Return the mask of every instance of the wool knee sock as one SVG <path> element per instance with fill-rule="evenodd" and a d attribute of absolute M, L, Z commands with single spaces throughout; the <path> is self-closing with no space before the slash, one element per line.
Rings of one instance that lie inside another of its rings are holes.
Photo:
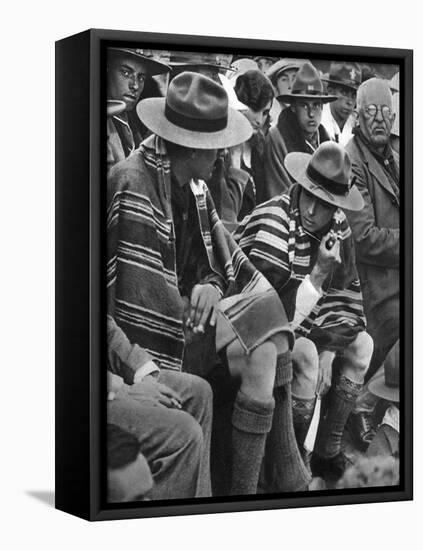
<path fill-rule="evenodd" d="M 328 395 L 328 403 L 327 412 L 318 432 L 316 448 L 316 453 L 322 457 L 327 458 L 331 458 L 337 455 L 341 449 L 341 442 L 346 422 L 355 405 L 355 402 L 364 384 L 356 382 L 341 374 L 337 381 L 332 386 Z"/>
<path fill-rule="evenodd" d="M 266 438 L 271 427 L 274 408 L 274 399 L 267 403 L 253 399 L 241 391 L 238 391 L 234 405 L 232 417 L 232 460 L 231 495 L 237 495 L 256 494 L 259 475 L 264 453 Z"/>
<path fill-rule="evenodd" d="M 305 398 L 292 395 L 293 411 L 293 421 L 295 434 L 300 451 L 302 454 L 305 439 L 307 435 L 310 423 L 313 415 L 316 398 Z"/>
<path fill-rule="evenodd" d="M 310 398 L 304 398 L 292 395 L 293 411 L 293 421 L 296 438 L 300 453 L 303 459 L 304 463 L 310 473 L 310 464 L 311 452 L 304 448 L 304 444 L 313 414 L 316 401 L 316 397 Z"/>
<path fill-rule="evenodd" d="M 303 461 L 299 451 L 295 435 L 293 423 L 291 388 L 292 371 L 291 352 L 286 352 L 278 357 L 274 390 L 275 406 L 272 428 L 267 438 L 266 453 L 266 479 L 268 490 L 275 492 L 285 492 L 306 490 L 311 479 L 310 475 Z"/>

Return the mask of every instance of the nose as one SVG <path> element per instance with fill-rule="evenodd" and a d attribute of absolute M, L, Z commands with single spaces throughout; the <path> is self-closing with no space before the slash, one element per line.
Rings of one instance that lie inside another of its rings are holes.
<path fill-rule="evenodd" d="M 129 85 L 132 90 L 137 91 L 138 91 L 140 85 L 137 79 L 136 78 L 132 78 L 134 79 L 130 80 L 130 84 Z"/>
<path fill-rule="evenodd" d="M 316 201 L 313 199 L 311 199 L 309 205 L 307 209 L 307 212 L 309 217 L 313 217 L 315 211 Z"/>
<path fill-rule="evenodd" d="M 384 122 L 383 121 L 383 117 L 382 112 L 380 108 L 377 108 L 377 110 L 375 118 L 376 120 Z"/>
<path fill-rule="evenodd" d="M 263 123 L 264 115 L 261 113 L 257 113 L 256 117 L 255 118 L 255 124 L 260 127 L 261 127 Z"/>

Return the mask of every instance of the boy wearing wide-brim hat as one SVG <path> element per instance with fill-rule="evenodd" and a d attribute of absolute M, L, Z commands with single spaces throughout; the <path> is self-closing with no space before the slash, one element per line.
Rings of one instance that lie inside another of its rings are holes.
<path fill-rule="evenodd" d="M 301 66 L 296 75 L 290 91 L 279 96 L 279 100 L 291 106 L 283 110 L 276 125 L 270 130 L 266 139 L 265 150 L 265 167 L 264 184 L 265 190 L 264 197 L 268 199 L 287 191 L 294 182 L 284 165 L 284 159 L 288 153 L 293 152 L 313 153 L 320 144 L 330 139 L 321 122 L 323 104 L 337 100 L 336 96 L 328 95 L 324 90 L 322 82 L 316 69 L 310 62 L 306 61 Z"/>
<path fill-rule="evenodd" d="M 107 96 L 108 100 L 124 102 L 125 110 L 109 115 L 110 104 L 108 104 L 107 134 L 108 138 L 108 170 L 119 161 L 127 157 L 140 143 L 145 136 L 145 129 L 140 125 L 137 117 L 133 115 L 135 107 L 139 100 L 143 91 L 146 79 L 151 76 L 170 72 L 169 66 L 154 59 L 151 50 L 109 47 L 107 51 Z"/>
<path fill-rule="evenodd" d="M 294 379 L 292 385 L 294 420 L 299 446 L 303 446 L 315 405 L 316 395 L 321 396 L 327 392 L 327 414 L 321 423 L 311 464 L 313 474 L 331 480 L 341 476 L 345 467 L 345 460 L 340 447 L 345 423 L 362 386 L 373 348 L 371 338 L 366 332 L 360 284 L 355 264 L 354 246 L 349 225 L 343 209 L 360 210 L 364 204 L 360 193 L 353 184 L 351 174 L 351 161 L 343 148 L 334 142 L 325 142 L 311 155 L 299 152 L 289 153 L 285 160 L 285 167 L 295 182 L 287 194 L 280 195 L 261 205 L 242 223 L 235 236 L 243 251 L 276 289 L 284 305 L 297 337 L 293 352 L 294 366 Z M 337 368 L 332 371 L 335 356 Z"/>
<path fill-rule="evenodd" d="M 361 83 L 362 77 L 361 69 L 358 63 L 350 62 L 337 62 L 331 62 L 328 78 L 326 80 L 328 93 L 337 96 L 337 100 L 325 105 L 323 109 L 322 120 L 322 124 L 327 131 L 331 139 L 339 143 L 344 146 L 349 142 L 352 137 L 356 122 L 356 116 L 354 112 L 356 101 L 357 90 Z"/>
<path fill-rule="evenodd" d="M 221 352 L 237 382 L 232 418 L 232 494 L 255 494 L 267 435 L 274 419 L 283 428 L 278 447 L 273 450 L 275 459 L 286 465 L 288 473 L 286 490 L 300 490 L 306 487 L 310 479 L 302 461 L 295 441 L 289 404 L 289 390 L 285 387 L 291 377 L 290 346 L 292 334 L 282 305 L 272 287 L 250 263 L 223 227 L 205 183 L 213 167 L 218 149 L 234 146 L 249 139 L 253 130 L 246 118 L 228 106 L 228 96 L 221 85 L 200 74 L 185 72 L 172 79 L 166 97 L 145 99 L 136 107 L 140 119 L 153 133 L 133 155 L 113 168 L 108 181 L 109 227 L 109 310 L 128 337 L 147 351 L 156 370 L 161 366 L 176 371 L 182 370 L 186 341 L 207 336 L 207 331 L 216 330 L 216 348 Z M 283 395 L 276 404 L 273 396 L 274 392 Z M 206 455 L 209 450 L 209 441 L 204 435 Z"/>

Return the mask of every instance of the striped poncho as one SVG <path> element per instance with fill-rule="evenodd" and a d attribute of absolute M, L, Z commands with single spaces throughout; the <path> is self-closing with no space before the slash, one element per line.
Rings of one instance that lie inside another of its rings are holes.
<path fill-rule="evenodd" d="M 253 263 L 265 276 L 277 291 L 291 322 L 295 312 L 296 291 L 306 275 L 310 274 L 316 260 L 319 243 L 310 237 L 302 227 L 298 203 L 301 187 L 296 183 L 287 194 L 278 196 L 257 207 L 251 215 L 244 219 L 234 236 L 242 249 Z M 323 286 L 323 294 L 313 309 L 296 330 L 297 336 L 306 336 L 313 340 L 319 349 L 337 351 L 341 350 L 355 339 L 358 332 L 365 330 L 366 323 L 363 308 L 361 289 L 355 263 L 354 245 L 351 231 L 343 210 L 337 209 L 334 214 L 329 229 L 333 229 L 341 241 L 340 253 L 342 262 L 334 270 Z"/>
<path fill-rule="evenodd" d="M 185 341 L 183 326 L 183 301 L 179 292 L 176 265 L 175 235 L 171 207 L 171 169 L 163 141 L 158 136 L 150 136 L 133 154 L 113 167 L 108 178 L 108 259 L 107 268 L 108 312 L 122 329 L 132 344 L 137 344 L 149 353 L 161 367 L 179 370 L 182 365 Z M 195 196 L 200 229 L 211 270 L 221 276 L 226 283 L 225 296 L 240 294 L 247 298 L 248 306 L 253 307 L 257 305 L 251 298 L 267 292 L 274 293 L 273 300 L 279 326 L 275 323 L 266 325 L 267 334 L 261 333 L 259 340 L 282 329 L 287 330 L 287 322 L 283 307 L 267 280 L 256 270 L 226 230 L 218 217 L 206 185 L 202 182 L 191 181 L 191 190 Z M 245 347 L 252 347 L 250 325 L 242 323 L 242 314 L 237 304 L 232 302 L 225 315 L 235 322 L 235 331 L 248 333 L 249 339 Z"/>

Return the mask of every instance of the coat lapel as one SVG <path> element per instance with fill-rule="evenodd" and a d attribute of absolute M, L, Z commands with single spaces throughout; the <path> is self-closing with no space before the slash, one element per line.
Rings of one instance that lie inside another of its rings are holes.
<path fill-rule="evenodd" d="M 373 176 L 377 179 L 380 184 L 396 201 L 398 204 L 398 200 L 390 184 L 388 177 L 383 170 L 379 163 L 374 157 L 366 146 L 362 144 L 359 145 L 361 149 L 366 163 L 369 169 Z M 394 160 L 398 163 L 399 156 L 394 152 Z"/>

